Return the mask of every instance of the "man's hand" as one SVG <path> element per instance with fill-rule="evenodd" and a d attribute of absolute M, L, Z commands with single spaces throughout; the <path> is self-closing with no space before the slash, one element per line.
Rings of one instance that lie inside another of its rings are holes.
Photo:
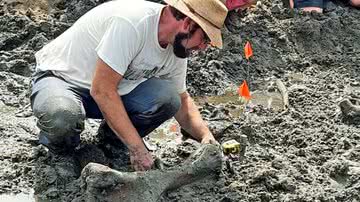
<path fill-rule="evenodd" d="M 208 134 L 208 135 L 203 136 L 201 140 L 201 143 L 204 144 L 214 144 L 219 145 L 219 142 L 217 142 L 212 134 Z"/>
<path fill-rule="evenodd" d="M 129 151 L 130 155 L 130 161 L 133 167 L 136 171 L 143 171 L 150 170 L 152 167 L 154 163 L 153 157 L 152 156 L 149 151 L 145 150 L 147 149 L 143 149 L 141 150 L 137 150 Z"/>

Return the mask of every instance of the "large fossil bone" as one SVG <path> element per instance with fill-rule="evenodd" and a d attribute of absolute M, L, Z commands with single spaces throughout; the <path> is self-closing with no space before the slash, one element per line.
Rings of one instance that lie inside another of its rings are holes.
<path fill-rule="evenodd" d="M 172 190 L 206 177 L 208 176 L 212 176 L 221 170 L 222 162 L 222 152 L 220 146 L 207 144 L 208 145 L 203 145 L 190 156 L 181 166 L 177 166 L 167 170 L 152 170 L 145 172 L 120 172 L 103 165 L 94 163 L 89 163 L 83 170 L 81 176 L 82 184 L 83 200 L 91 202 L 100 201 L 106 201 L 113 202 L 117 201 L 130 202 L 144 201 L 153 202 L 158 201 L 161 195 L 167 191 Z"/>

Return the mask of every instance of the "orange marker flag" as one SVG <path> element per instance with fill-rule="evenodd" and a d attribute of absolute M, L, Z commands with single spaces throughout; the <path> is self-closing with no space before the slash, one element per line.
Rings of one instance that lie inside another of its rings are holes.
<path fill-rule="evenodd" d="M 250 100 L 251 98 L 250 91 L 247 84 L 246 80 L 244 80 L 242 84 L 239 87 L 238 92 L 239 96 L 243 97 L 247 100 Z"/>
<path fill-rule="evenodd" d="M 245 57 L 248 61 L 250 57 L 253 56 L 253 51 L 251 45 L 249 41 L 247 41 L 244 48 Z"/>

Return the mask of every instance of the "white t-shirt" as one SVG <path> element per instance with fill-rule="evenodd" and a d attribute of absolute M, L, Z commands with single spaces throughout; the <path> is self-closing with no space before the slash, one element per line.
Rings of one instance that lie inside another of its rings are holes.
<path fill-rule="evenodd" d="M 37 71 L 51 70 L 56 75 L 60 76 L 69 82 L 84 88 L 90 89 L 95 69 L 96 60 L 99 57 L 114 70 L 124 76 L 118 87 L 118 91 L 119 95 L 124 95 L 128 93 L 141 83 L 152 77 L 156 77 L 164 79 L 171 80 L 177 88 L 179 93 L 186 91 L 186 76 L 187 60 L 176 57 L 173 52 L 173 48 L 170 44 L 164 49 L 159 45 L 158 36 L 158 28 L 161 11 L 164 6 L 159 4 L 146 1 L 130 0 L 121 0 L 104 3 L 91 10 L 83 16 L 71 27 L 36 53 L 37 67 Z"/>

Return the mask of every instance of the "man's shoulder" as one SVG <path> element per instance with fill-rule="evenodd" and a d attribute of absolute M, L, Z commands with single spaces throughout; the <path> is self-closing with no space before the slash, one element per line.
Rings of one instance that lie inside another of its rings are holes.
<path fill-rule="evenodd" d="M 131 16 L 129 17 L 139 16 L 137 17 L 156 15 L 160 12 L 164 5 L 157 3 L 152 2 L 143 0 L 116 0 L 118 1 L 114 1 L 106 3 L 108 8 L 117 11 L 119 11 L 113 14 L 126 17 Z"/>
<path fill-rule="evenodd" d="M 116 1 L 105 3 L 105 4 L 101 12 L 108 12 L 106 19 L 114 19 L 118 18 L 120 19 L 124 19 L 132 24 L 136 28 L 140 28 L 144 25 L 150 23 L 150 24 L 154 23 L 155 19 L 160 15 L 161 9 L 165 6 L 160 4 L 146 1 L 142 0 L 120 0 Z"/>

